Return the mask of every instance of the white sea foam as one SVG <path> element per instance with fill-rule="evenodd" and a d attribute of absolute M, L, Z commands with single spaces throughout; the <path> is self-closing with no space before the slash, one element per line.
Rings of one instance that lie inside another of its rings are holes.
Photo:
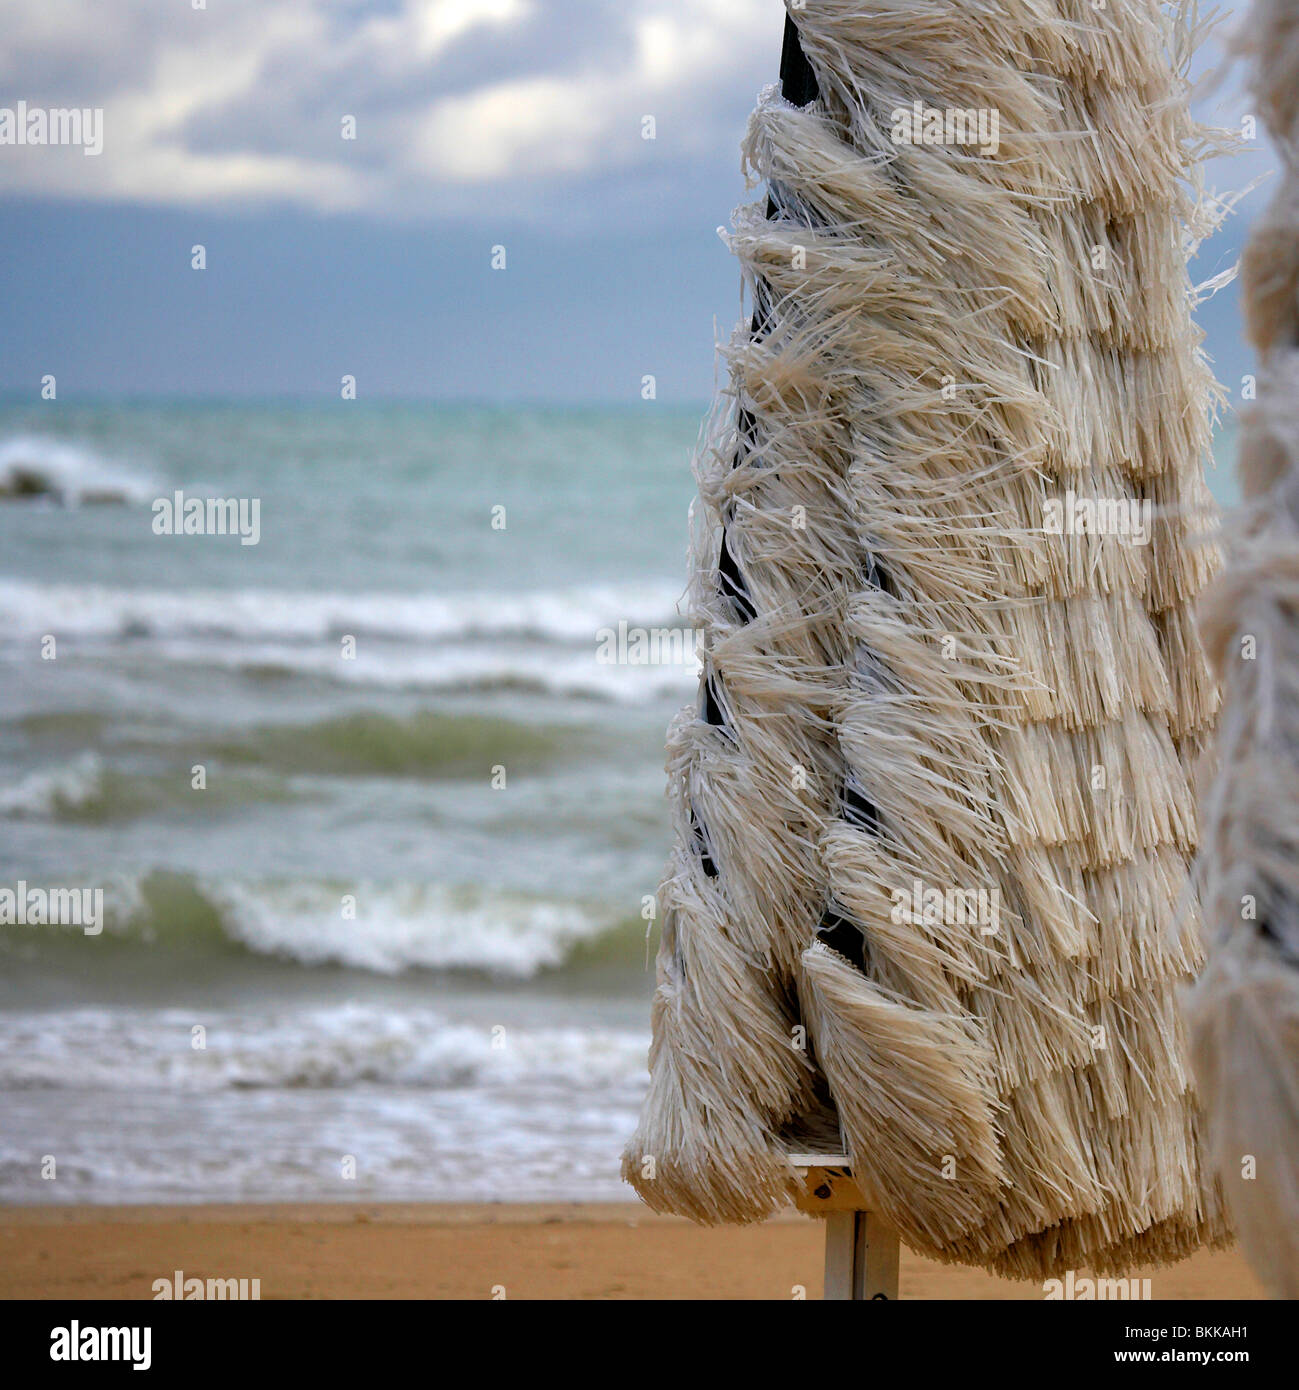
<path fill-rule="evenodd" d="M 16 819 L 42 819 L 83 808 L 102 795 L 103 763 L 101 758 L 93 752 L 86 752 L 67 763 L 36 769 L 9 786 L 0 786 L 0 816 Z"/>
<path fill-rule="evenodd" d="M 484 888 L 429 884 L 328 886 L 318 883 L 253 884 L 204 881 L 200 891 L 220 910 L 223 928 L 231 938 L 260 954 L 277 955 L 308 965 L 332 963 L 380 973 L 397 973 L 410 968 L 437 970 L 472 969 L 524 979 L 563 962 L 576 943 L 596 937 L 608 924 L 607 917 L 582 904 L 546 900 Z M 343 916 L 343 893 L 355 897 L 355 918 Z"/>
<path fill-rule="evenodd" d="M 598 1093 L 609 1087 L 642 1085 L 648 1032 L 603 1028 L 516 1027 L 502 1019 L 486 1018 L 479 1024 L 450 1021 L 432 1009 L 346 1003 L 235 1011 L 117 1007 L 71 1008 L 56 1013 L 0 1013 L 0 1089 L 75 1089 L 211 1091 L 233 1088 L 335 1088 L 369 1084 L 448 1090 L 554 1086 L 578 1093 Z"/>
<path fill-rule="evenodd" d="M 281 670 L 348 685 L 457 691 L 515 688 L 633 703 L 688 691 L 698 681 L 695 664 L 613 665 L 598 660 L 598 633 L 623 621 L 658 627 L 678 627 L 672 585 L 650 583 L 533 593 L 390 595 L 297 594 L 266 590 L 165 592 L 120 590 L 91 585 L 39 585 L 19 580 L 0 580 L 0 642 L 28 643 L 51 631 L 66 640 L 103 644 L 124 640 L 149 643 L 168 662 L 228 668 Z M 355 657 L 342 659 L 340 637 L 356 637 Z"/>
<path fill-rule="evenodd" d="M 672 624 L 677 591 L 670 583 L 583 587 L 569 590 L 446 594 L 337 594 L 256 589 L 218 590 L 125 590 L 93 585 L 45 584 L 0 580 L 0 630 L 10 637 L 36 635 L 53 630 L 71 635 L 108 638 L 130 636 L 223 636 L 250 642 L 269 639 L 287 642 L 321 640 L 347 634 L 408 640 L 519 637 L 595 645 L 597 631 L 621 620 Z"/>
<path fill-rule="evenodd" d="M 523 980 L 562 966 L 575 948 L 616 926 L 617 911 L 583 902 L 544 897 L 482 886 L 418 882 L 380 884 L 309 881 L 275 882 L 186 877 L 169 888 L 166 880 L 118 870 L 95 876 L 95 886 L 103 888 L 108 936 L 148 941 L 163 950 L 184 948 L 190 929 L 188 907 L 175 918 L 177 892 L 191 892 L 215 909 L 222 935 L 231 943 L 257 954 L 307 966 L 338 965 L 382 975 L 396 975 L 408 970 L 472 971 L 504 980 Z M 193 969 L 193 960 L 181 954 L 179 970 Z M 193 948 L 204 949 L 202 938 L 192 938 Z"/>
<path fill-rule="evenodd" d="M 667 695 L 679 696 L 697 686 L 698 667 L 683 665 L 612 665 L 599 662 L 594 648 L 509 645 L 503 642 L 455 643 L 420 648 L 394 644 L 359 646 L 355 659 L 341 660 L 334 646 L 288 646 L 271 643 L 221 645 L 187 638 L 167 640 L 161 648 L 168 660 L 240 670 L 259 669 L 311 676 L 345 685 L 363 685 L 395 690 L 465 692 L 505 689 L 532 690 L 557 695 L 635 703 Z"/>
<path fill-rule="evenodd" d="M 23 1203 L 251 1200 L 581 1200 L 627 1198 L 618 1176 L 618 1154 L 644 1093 L 647 1031 L 636 1027 L 516 1025 L 509 1001 L 498 999 L 473 1020 L 451 1020 L 430 1009 L 391 1003 L 149 1010 L 130 1006 L 67 1009 L 56 1013 L 0 1013 L 0 1085 L 7 1122 L 0 1130 L 0 1201 Z M 34 1133 L 57 1159 L 57 1182 L 44 1181 L 31 1153 Z M 345 1178 L 344 1156 L 355 1165 Z"/>
<path fill-rule="evenodd" d="M 143 474 L 120 463 L 102 457 L 83 446 L 44 436 L 20 435 L 0 441 L 0 499 L 15 496 L 46 496 L 63 504 L 110 503 L 141 504 L 152 498 L 156 489 L 155 483 Z"/>

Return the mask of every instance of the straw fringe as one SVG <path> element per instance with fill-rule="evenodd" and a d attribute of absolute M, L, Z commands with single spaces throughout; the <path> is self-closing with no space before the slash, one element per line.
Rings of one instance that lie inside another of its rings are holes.
<path fill-rule="evenodd" d="M 1270 944 L 1240 930 L 1235 938 L 1217 947 L 1199 984 L 1191 1017 L 1194 1030 L 1194 1061 L 1211 1115 L 1210 1161 L 1220 1176 L 1239 1239 L 1255 1271 L 1276 1297 L 1299 1298 L 1299 1231 L 1292 1214 L 1299 1210 L 1299 1167 L 1295 1161 L 1295 1137 L 1299 1127 L 1299 970 L 1293 960 L 1282 959 Z"/>
<path fill-rule="evenodd" d="M 865 978 L 842 957 L 818 942 L 804 954 L 800 996 L 819 1062 L 836 1097 L 853 1162 L 854 1175 L 888 1217 L 936 1243 L 979 1224 L 996 1203 L 1001 1175 L 994 1112 L 988 1096 L 986 1048 L 962 1017 L 920 1008 Z"/>
<path fill-rule="evenodd" d="M 1215 391 L 1191 319 L 1185 257 L 1221 210 L 1200 191 L 1197 161 L 1222 142 L 1190 119 L 1186 78 L 1197 21 L 1147 0 L 1095 10 L 1087 0 L 1011 0 L 974 10 L 941 0 L 811 0 L 793 12 L 821 94 L 805 109 L 765 92 L 749 124 L 743 158 L 771 201 L 737 211 L 730 240 L 758 311 L 723 350 L 730 373 L 700 454 L 690 601 L 706 639 L 705 690 L 670 736 L 678 847 L 667 879 L 649 1099 L 623 1171 L 651 1205 L 705 1220 L 750 1220 L 771 1209 L 788 1182 L 783 1150 L 795 1134 L 840 1132 L 860 1181 L 914 1249 L 1024 1277 L 1177 1258 L 1223 1232 L 1216 1190 L 1201 1169 L 1174 990 L 1199 964 L 1198 919 L 1186 885 L 1198 831 L 1188 761 L 1211 726 L 1217 691 L 1186 609 L 1215 566 L 1200 474 Z M 998 109 L 999 151 L 892 143 L 892 110 L 925 105 Z M 1146 540 L 1047 526 L 1047 505 L 1067 491 L 1148 514 Z M 992 920 L 947 912 L 947 895 L 997 905 Z M 939 890 L 936 915 L 905 909 L 924 888 Z M 785 1055 L 800 1022 L 812 1051 Z"/>
<path fill-rule="evenodd" d="M 1205 843 L 1198 867 L 1205 915 L 1213 934 L 1208 963 L 1188 1005 L 1195 1067 L 1209 1118 L 1209 1157 L 1222 1182 L 1242 1245 L 1256 1272 L 1276 1297 L 1299 1298 L 1299 901 L 1299 407 L 1299 17 L 1293 4 L 1256 0 L 1248 23 L 1256 98 L 1284 161 L 1283 180 L 1268 210 L 1258 220 L 1243 259 L 1245 320 L 1261 361 L 1257 403 L 1243 418 L 1240 473 L 1244 505 L 1230 528 L 1229 566 L 1202 606 L 1204 644 L 1225 681 L 1219 769 L 1203 800 Z"/>
<path fill-rule="evenodd" d="M 1055 473 L 1087 476 L 1095 468 L 1116 469 L 1137 480 L 1167 472 L 1171 461 L 1208 455 L 1211 439 L 1209 421 L 1203 409 L 1188 409 L 1189 403 L 1203 400 L 1213 380 L 1201 353 L 1188 353 L 1183 345 L 1154 352 L 1134 352 L 1094 343 L 1052 340 L 1041 344 L 1032 367 L 1033 383 L 1046 395 L 1063 425 L 1048 463 Z"/>

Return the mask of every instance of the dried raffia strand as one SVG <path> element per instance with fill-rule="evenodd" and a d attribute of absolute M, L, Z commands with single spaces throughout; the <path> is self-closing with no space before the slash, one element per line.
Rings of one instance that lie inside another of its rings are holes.
<path fill-rule="evenodd" d="M 712 1223 L 763 1219 L 794 1190 L 788 1146 L 836 1124 L 864 1191 L 916 1251 L 1021 1278 L 1167 1262 L 1224 1235 L 1218 1192 L 1202 1172 L 1175 990 L 1199 965 L 1198 928 L 1186 896 L 1197 831 L 1187 761 L 1214 718 L 1218 690 L 1185 612 L 1216 566 L 1200 479 L 1214 388 L 1192 320 L 1186 255 L 1212 221 L 1197 191 L 1197 161 L 1215 139 L 1190 119 L 1185 73 L 1195 35 L 1192 13 L 1137 0 L 1096 10 L 1082 0 L 1012 0 L 989 6 L 938 0 L 810 0 L 793 12 L 819 97 L 803 107 L 767 91 L 750 120 L 744 158 L 771 201 L 737 211 L 730 242 L 763 313 L 726 350 L 731 375 L 696 465 L 701 499 L 692 560 L 692 604 L 707 645 L 707 698 L 675 721 L 668 746 L 678 842 L 665 879 L 650 1094 L 623 1171 L 650 1205 Z M 892 143 L 890 113 L 918 98 L 931 107 L 996 108 L 1000 150 Z M 1108 534 L 1047 535 L 1044 508 L 1066 490 L 1150 507 L 1149 545 Z M 917 883 L 998 893 L 997 925 L 897 920 L 895 895 Z"/>
<path fill-rule="evenodd" d="M 1299 859 L 1299 406 L 1299 8 L 1285 0 L 1257 0 L 1242 28 L 1253 51 L 1256 97 L 1284 164 L 1281 186 L 1254 228 L 1243 262 L 1245 318 L 1261 364 L 1256 403 L 1243 415 L 1240 469 L 1243 504 L 1229 531 L 1229 565 L 1203 606 L 1203 637 L 1222 673 L 1224 689 L 1217 776 L 1203 798 L 1204 842 L 1199 864 L 1205 917 L 1212 930 L 1208 963 L 1189 1003 L 1193 1054 L 1209 1124 L 1208 1154 L 1219 1174 L 1242 1246 L 1263 1282 L 1277 1298 L 1299 1298 Z"/>

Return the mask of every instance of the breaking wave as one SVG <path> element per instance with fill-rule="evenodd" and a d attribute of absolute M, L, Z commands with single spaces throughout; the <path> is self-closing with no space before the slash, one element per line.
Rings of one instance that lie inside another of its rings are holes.
<path fill-rule="evenodd" d="M 85 447 L 42 436 L 22 435 L 0 441 L 0 499 L 46 498 L 67 506 L 98 504 L 143 504 L 155 496 L 155 484 L 148 478 L 116 462 L 101 457 Z"/>
<path fill-rule="evenodd" d="M 106 929 L 96 948 L 147 946 L 156 962 L 164 949 L 178 980 L 196 968 L 196 958 L 240 952 L 306 967 L 340 966 L 382 975 L 397 975 L 407 971 L 469 972 L 518 981 L 577 963 L 583 958 L 637 960 L 644 950 L 643 923 L 591 903 L 467 885 L 417 882 L 373 884 L 360 882 L 230 880 L 183 873 L 159 872 L 142 876 L 116 874 L 94 884 L 80 875 L 83 886 L 103 886 Z M 82 937 L 70 928 L 67 937 L 48 927 L 8 928 L 0 938 L 0 948 L 53 954 L 82 949 Z"/>

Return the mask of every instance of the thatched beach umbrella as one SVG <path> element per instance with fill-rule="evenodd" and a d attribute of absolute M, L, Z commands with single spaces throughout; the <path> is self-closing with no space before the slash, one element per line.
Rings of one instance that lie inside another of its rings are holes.
<path fill-rule="evenodd" d="M 1188 766 L 1213 721 L 1217 696 L 1189 608 L 1215 564 L 1191 519 L 1203 501 L 1212 384 L 1191 318 L 1186 255 L 1208 224 L 1193 184 L 1205 137 L 1187 111 L 1191 21 L 1148 0 L 1001 0 L 810 0 L 791 11 L 801 49 L 754 111 L 743 151 L 768 200 L 737 212 L 731 238 L 756 310 L 727 350 L 730 376 L 700 454 L 691 600 L 707 648 L 701 699 L 673 722 L 668 751 L 678 839 L 664 880 L 649 1097 L 623 1171 L 649 1205 L 711 1223 L 762 1220 L 795 1192 L 790 1150 L 844 1143 L 868 1199 L 917 1251 L 1025 1277 L 1178 1258 L 1222 1231 L 1215 1191 L 1203 1175 L 1174 990 L 1200 963 L 1197 924 L 1183 901 L 1197 830 Z"/>
<path fill-rule="evenodd" d="M 1209 1118 L 1210 1154 L 1219 1171 L 1236 1228 L 1251 1263 L 1275 1295 L 1299 1298 L 1299 585 L 1299 5 L 1293 0 L 1259 0 L 1244 28 L 1254 51 L 1256 96 L 1284 163 L 1283 181 L 1253 234 L 1243 262 L 1246 322 L 1260 361 L 1257 400 L 1243 418 L 1239 471 L 1244 501 L 1226 573 L 1206 601 L 1204 636 L 1224 676 L 1219 773 L 1204 802 L 1203 896 L 1214 945 L 1191 1005 L 1195 1060 Z"/>

